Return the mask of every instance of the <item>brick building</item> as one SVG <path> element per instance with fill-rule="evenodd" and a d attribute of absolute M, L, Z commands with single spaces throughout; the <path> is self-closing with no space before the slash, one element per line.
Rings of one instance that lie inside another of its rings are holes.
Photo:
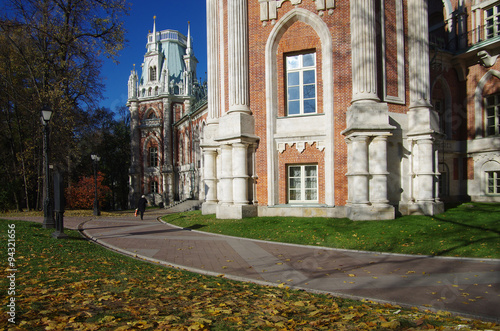
<path fill-rule="evenodd" d="M 239 218 L 256 215 L 348 217 L 355 220 L 391 219 L 399 215 L 415 214 L 434 215 L 444 210 L 443 201 L 500 201 L 500 63 L 497 59 L 500 51 L 500 1 L 424 0 L 207 0 L 207 106 L 194 112 L 185 109 L 183 120 L 176 118 L 173 130 L 175 139 L 165 146 L 165 172 L 157 168 L 158 179 L 162 173 L 165 201 L 181 198 L 173 193 L 182 190 L 176 178 L 181 172 L 196 169 L 190 175 L 195 188 L 190 196 L 203 201 L 203 214 L 215 214 L 219 218 Z M 176 107 L 189 107 L 192 98 L 178 95 L 169 102 L 146 97 L 138 92 L 129 102 L 134 122 L 135 109 L 139 109 L 137 122 L 156 101 L 164 113 L 174 114 Z M 147 192 L 147 180 L 152 172 L 134 178 L 137 167 L 131 169 L 133 193 Z M 149 145 L 135 138 L 141 144 L 136 155 L 146 152 Z M 147 170 L 142 156 L 134 156 L 137 164 Z"/>
<path fill-rule="evenodd" d="M 189 28 L 187 37 L 175 30 L 156 31 L 156 21 L 153 25 L 153 31 L 148 34 L 145 54 L 140 77 L 135 69 L 131 73 L 128 84 L 128 106 L 131 113 L 131 156 L 129 205 L 134 208 L 141 195 L 146 195 L 150 204 L 169 206 L 175 201 L 204 198 L 200 192 L 201 178 L 200 174 L 201 160 L 200 140 L 204 117 L 206 117 L 206 87 L 196 79 L 196 66 L 198 62 L 194 55 Z"/>
<path fill-rule="evenodd" d="M 468 199 L 500 202 L 500 64 L 497 58 L 500 48 L 500 1 L 473 1 L 453 0 L 433 1 L 417 0 L 230 0 L 207 0 L 208 76 L 208 112 L 201 146 L 204 159 L 205 200 L 202 209 L 205 214 L 214 213 L 220 218 L 239 218 L 251 215 L 290 215 L 344 217 L 361 220 L 393 218 L 399 214 L 419 214 L 432 215 L 443 211 L 443 201 Z"/>

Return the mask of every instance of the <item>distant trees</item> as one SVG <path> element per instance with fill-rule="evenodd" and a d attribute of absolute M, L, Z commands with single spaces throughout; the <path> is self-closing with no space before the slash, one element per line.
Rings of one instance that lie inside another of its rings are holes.
<path fill-rule="evenodd" d="M 40 209 L 42 189 L 42 127 L 40 121 L 40 110 L 45 106 L 55 111 L 51 121 L 51 164 L 65 171 L 73 178 L 91 174 L 92 166 L 88 166 L 82 144 L 92 145 L 93 153 L 103 153 L 103 159 L 111 143 L 122 143 L 128 133 L 124 133 L 128 124 L 126 119 L 116 119 L 110 110 L 97 109 L 97 105 L 102 97 L 103 85 L 99 75 L 103 56 L 115 59 L 125 43 L 122 17 L 128 13 L 128 4 L 123 0 L 98 1 L 94 0 L 6 0 L 5 8 L 1 8 L 0 27 L 0 181 L 0 209 L 14 208 L 19 209 Z M 98 112 L 106 113 L 108 127 L 99 127 L 96 116 Z M 115 174 L 110 175 L 103 170 L 105 180 L 115 186 L 123 178 L 117 179 Z M 103 136 L 101 142 L 84 142 L 82 133 L 89 137 Z M 122 154 L 129 153 L 126 143 L 123 148 Z M 94 129 L 101 131 L 92 133 L 87 132 Z"/>

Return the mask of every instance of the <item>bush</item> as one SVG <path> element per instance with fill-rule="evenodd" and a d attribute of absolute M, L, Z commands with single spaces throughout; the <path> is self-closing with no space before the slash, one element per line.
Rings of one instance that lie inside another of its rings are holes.
<path fill-rule="evenodd" d="M 92 209 L 95 198 L 95 180 L 93 176 L 91 177 L 81 177 L 78 183 L 71 187 L 66 188 L 65 194 L 66 200 L 66 209 Z M 99 172 L 97 176 L 98 198 L 100 206 L 104 207 L 108 204 L 112 190 L 107 186 L 103 184 L 104 178 L 103 173 Z"/>

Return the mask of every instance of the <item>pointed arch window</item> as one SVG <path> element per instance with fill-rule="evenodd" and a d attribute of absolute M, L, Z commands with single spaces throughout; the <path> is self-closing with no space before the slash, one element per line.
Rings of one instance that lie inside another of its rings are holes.
<path fill-rule="evenodd" d="M 489 96 L 485 98 L 485 130 L 486 136 L 496 136 L 500 135 L 500 93 L 498 94 Z"/>
<path fill-rule="evenodd" d="M 157 80 L 156 76 L 157 78 L 157 70 L 156 66 L 151 66 L 149 69 L 150 77 L 150 81 L 155 81 Z"/>
<path fill-rule="evenodd" d="M 156 147 L 150 147 L 149 150 L 149 166 L 152 167 L 157 167 L 158 165 L 158 148 Z"/>
<path fill-rule="evenodd" d="M 159 185 L 157 180 L 152 180 L 150 183 L 150 193 L 155 193 L 155 194 L 159 193 Z"/>
<path fill-rule="evenodd" d="M 291 55 L 286 56 L 286 73 L 287 95 L 287 110 L 288 116 L 312 114 L 317 112 L 316 101 L 316 53 L 311 53 Z"/>

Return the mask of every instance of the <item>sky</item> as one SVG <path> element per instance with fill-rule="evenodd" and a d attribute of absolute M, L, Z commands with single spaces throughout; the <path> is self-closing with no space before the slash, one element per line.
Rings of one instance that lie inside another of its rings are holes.
<path fill-rule="evenodd" d="M 168 29 L 176 30 L 187 36 L 188 26 L 188 20 L 191 25 L 192 46 L 195 56 L 198 60 L 197 73 L 198 79 L 206 80 L 206 17 L 205 0 L 158 0 L 148 1 L 130 0 L 131 4 L 130 16 L 125 17 L 126 38 L 128 42 L 117 58 L 119 65 L 106 58 L 101 73 L 106 90 L 103 92 L 104 100 L 100 102 L 100 106 L 108 108 L 114 111 L 118 107 L 126 105 L 128 89 L 127 85 L 129 76 L 134 64 L 140 77 L 140 69 L 144 59 L 148 32 L 153 30 L 154 15 L 156 18 L 156 31 Z"/>

